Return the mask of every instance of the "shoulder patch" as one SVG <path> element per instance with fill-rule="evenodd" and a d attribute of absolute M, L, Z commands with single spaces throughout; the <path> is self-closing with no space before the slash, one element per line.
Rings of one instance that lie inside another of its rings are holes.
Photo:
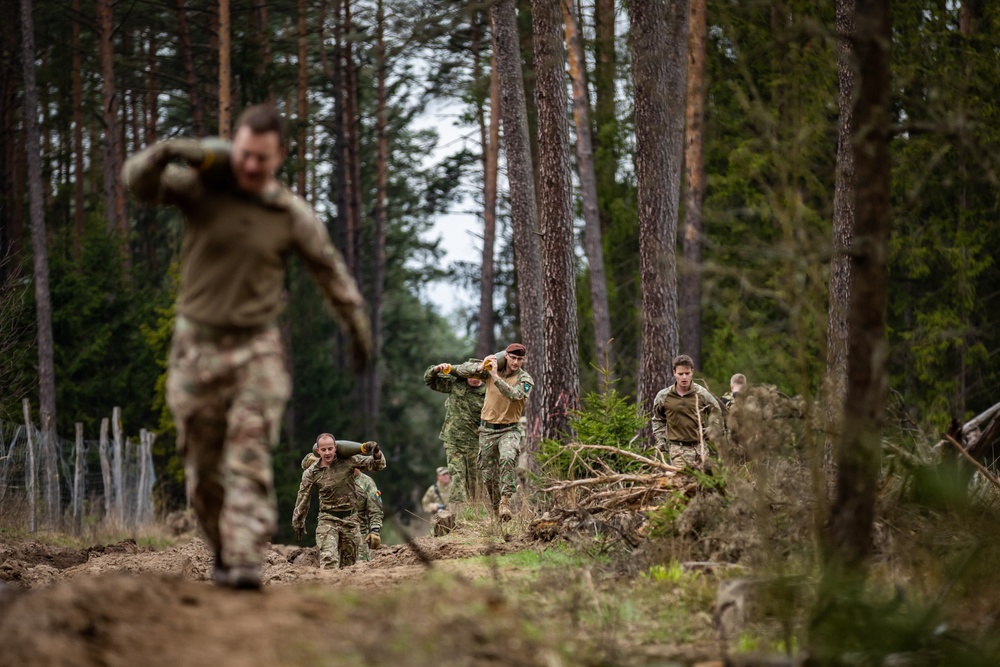
<path fill-rule="evenodd" d="M 522 385 L 524 393 L 527 394 L 529 393 L 532 387 L 532 385 L 531 384 L 527 382 L 523 382 Z"/>

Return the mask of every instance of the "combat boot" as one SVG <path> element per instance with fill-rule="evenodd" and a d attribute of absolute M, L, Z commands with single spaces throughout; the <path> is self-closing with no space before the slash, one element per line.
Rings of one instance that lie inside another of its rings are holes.
<path fill-rule="evenodd" d="M 512 517 L 512 514 L 510 506 L 510 496 L 502 496 L 499 503 L 498 514 L 501 521 L 510 521 Z"/>
<path fill-rule="evenodd" d="M 244 565 L 229 568 L 228 575 L 228 586 L 234 589 L 239 589 L 258 590 L 262 587 L 260 565 Z"/>

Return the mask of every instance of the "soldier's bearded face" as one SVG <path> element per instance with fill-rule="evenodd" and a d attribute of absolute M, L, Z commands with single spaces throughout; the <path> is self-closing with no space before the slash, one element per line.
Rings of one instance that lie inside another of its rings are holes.
<path fill-rule="evenodd" d="M 674 370 L 675 379 L 679 389 L 686 392 L 690 388 L 693 374 L 693 369 L 687 366 L 677 366 Z"/>
<path fill-rule="evenodd" d="M 332 462 L 336 455 L 336 446 L 335 442 L 327 438 L 324 438 L 318 442 L 318 452 L 323 462 L 328 465 Z"/>
<path fill-rule="evenodd" d="M 235 135 L 232 146 L 232 169 L 239 188 L 253 194 L 260 194 L 266 191 L 274 175 L 284 160 L 285 155 L 276 132 L 255 133 L 247 126 L 241 126 Z"/>

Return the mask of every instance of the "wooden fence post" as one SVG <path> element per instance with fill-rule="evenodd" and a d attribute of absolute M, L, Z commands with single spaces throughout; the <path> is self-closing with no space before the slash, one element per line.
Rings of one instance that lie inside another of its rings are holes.
<path fill-rule="evenodd" d="M 111 500 L 113 496 L 113 491 L 111 483 L 111 476 L 110 465 L 108 457 L 108 429 L 109 423 L 108 418 L 103 418 L 101 423 L 100 436 L 99 451 L 102 473 L 104 492 L 105 520 L 111 519 Z"/>
<path fill-rule="evenodd" d="M 33 425 L 31 420 L 29 399 L 25 398 L 23 401 L 23 406 L 28 452 L 28 470 L 27 489 L 29 505 L 29 533 L 36 533 L 36 473 Z"/>
<path fill-rule="evenodd" d="M 114 452 L 113 482 L 114 486 L 114 498 L 116 510 L 116 515 L 120 524 L 124 524 L 125 514 L 124 510 L 123 493 L 123 426 L 121 420 L 121 408 L 117 406 L 113 407 L 112 421 Z"/>
<path fill-rule="evenodd" d="M 82 496 L 84 492 L 83 483 L 83 465 L 84 449 L 83 426 L 82 422 L 75 422 L 75 456 L 74 473 L 73 494 L 72 498 L 74 526 L 79 529 L 81 525 L 82 517 L 83 500 Z"/>

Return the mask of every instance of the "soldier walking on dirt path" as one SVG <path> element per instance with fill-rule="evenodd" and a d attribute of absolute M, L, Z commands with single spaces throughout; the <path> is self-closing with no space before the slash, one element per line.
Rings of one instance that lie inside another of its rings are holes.
<path fill-rule="evenodd" d="M 319 459 L 311 464 L 303 473 L 291 523 L 299 540 L 306 534 L 305 521 L 309 511 L 312 487 L 317 487 L 319 500 L 319 516 L 316 532 L 316 543 L 319 548 L 320 569 L 352 566 L 357 561 L 361 540 L 361 520 L 358 509 L 362 492 L 355 478 L 355 469 L 375 472 L 386 468 L 386 460 L 376 443 L 371 456 L 359 454 L 343 459 L 337 457 L 336 439 L 330 433 L 323 433 L 316 439 L 316 449 Z M 380 545 L 379 531 L 374 531 L 376 539 L 371 538 L 372 530 L 367 536 L 375 549 Z"/>
<path fill-rule="evenodd" d="M 688 465 L 694 468 L 703 468 L 707 457 L 704 430 L 708 423 L 709 414 L 713 408 L 718 416 L 721 410 L 718 400 L 705 388 L 693 382 L 694 363 L 690 356 L 682 354 L 674 358 L 672 365 L 676 383 L 660 391 L 654 399 L 653 406 L 652 428 L 656 446 L 662 451 L 668 452 L 671 465 L 682 467 Z"/>
<path fill-rule="evenodd" d="M 154 144 L 127 160 L 122 175 L 127 188 L 142 202 L 179 207 L 185 221 L 176 322 L 170 355 L 166 395 L 177 429 L 177 446 L 184 457 L 188 496 L 215 557 L 214 582 L 236 588 L 259 588 L 264 551 L 278 524 L 270 450 L 277 442 L 283 410 L 292 389 L 276 320 L 283 307 L 282 298 L 287 259 L 293 250 L 300 255 L 353 341 L 352 360 L 356 369 L 363 368 L 371 353 L 371 339 L 362 296 L 314 210 L 274 177 L 286 155 L 287 130 L 283 117 L 270 105 L 250 106 L 238 120 L 232 144 L 218 140 L 177 139 Z"/>
<path fill-rule="evenodd" d="M 359 547 L 358 560 L 367 562 L 371 560 L 371 551 L 381 547 L 381 531 L 384 515 L 382 504 L 381 494 L 374 480 L 368 475 L 362 472 L 356 467 L 354 473 L 358 491 L 356 510 L 362 539 Z"/>
<path fill-rule="evenodd" d="M 451 501 L 454 506 L 474 499 L 481 480 L 477 463 L 480 418 L 486 393 L 486 387 L 482 379 L 477 377 L 463 378 L 452 373 L 452 364 L 442 363 L 429 367 L 424 374 L 424 382 L 432 390 L 448 394 L 445 404 L 445 417 L 439 438 L 443 441 L 447 462 L 451 475 Z"/>
<path fill-rule="evenodd" d="M 516 465 L 523 435 L 520 420 L 533 385 L 532 377 L 523 369 L 527 353 L 525 346 L 520 343 L 512 343 L 505 349 L 506 365 L 501 376 L 496 355 L 489 355 L 481 362 L 468 362 L 457 369 L 457 374 L 464 377 L 478 377 L 486 380 L 487 390 L 480 418 L 478 462 L 493 510 L 503 522 L 511 519 L 510 499 L 516 490 Z"/>

